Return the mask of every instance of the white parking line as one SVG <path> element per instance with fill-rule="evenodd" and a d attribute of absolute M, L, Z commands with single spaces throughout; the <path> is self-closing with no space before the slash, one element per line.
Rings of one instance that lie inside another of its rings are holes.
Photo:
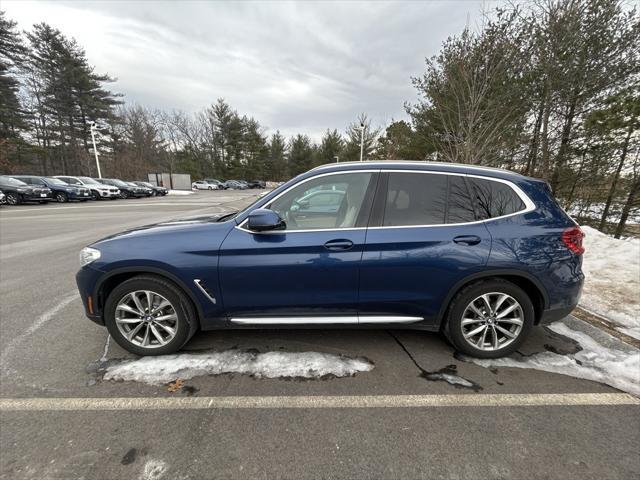
<path fill-rule="evenodd" d="M 66 296 L 56 305 L 41 315 L 27 328 L 19 335 L 12 339 L 0 355 L 0 362 L 4 369 L 8 357 L 13 349 L 25 339 L 34 333 L 50 320 L 60 311 L 72 302 L 80 298 L 79 292 L 72 292 Z"/>
<path fill-rule="evenodd" d="M 640 405 L 640 399 L 626 393 L 568 393 L 564 394 L 471 394 L 449 395 L 387 395 L 365 396 L 263 396 L 197 397 L 159 397 L 97 398 L 0 398 L 0 411 L 39 411 L 170 410 L 226 409 L 311 409 L 324 408 L 328 409 L 347 408 L 431 408 L 454 407 L 532 407 L 555 406 L 605 406 Z"/>
<path fill-rule="evenodd" d="M 1 214 L 32 212 L 45 210 L 52 211 L 56 211 L 72 209 L 110 208 L 129 208 L 141 206 L 175 206 L 179 207 L 187 205 L 188 206 L 217 206 L 209 202 L 200 201 L 198 202 L 163 202 L 141 203 L 119 204 L 89 205 L 68 206 L 60 207 L 39 207 L 15 209 L 4 211 L 4 208 Z M 215 199 L 218 201 L 221 199 Z"/>

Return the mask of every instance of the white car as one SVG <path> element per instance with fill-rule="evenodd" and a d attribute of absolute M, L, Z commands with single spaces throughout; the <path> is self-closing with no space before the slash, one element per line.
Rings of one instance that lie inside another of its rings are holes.
<path fill-rule="evenodd" d="M 192 183 L 192 189 L 197 190 L 213 190 L 217 189 L 217 187 L 205 181 L 196 181 Z"/>
<path fill-rule="evenodd" d="M 0 204 L 5 204 L 6 202 L 6 198 L 5 194 L 1 191 L 0 192 Z"/>
<path fill-rule="evenodd" d="M 81 176 L 77 177 L 73 176 L 56 176 L 53 178 L 57 178 L 71 185 L 80 185 L 84 186 L 90 190 L 93 200 L 106 199 L 115 199 L 120 197 L 120 190 L 116 187 L 111 185 L 103 184 L 90 177 Z"/>

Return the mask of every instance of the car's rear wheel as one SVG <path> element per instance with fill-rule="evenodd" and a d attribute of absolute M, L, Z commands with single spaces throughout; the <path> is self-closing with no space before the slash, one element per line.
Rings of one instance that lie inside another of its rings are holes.
<path fill-rule="evenodd" d="M 195 311 L 189 299 L 182 290 L 170 282 L 155 276 L 137 276 L 125 281 L 119 285 L 109 294 L 104 308 L 105 323 L 111 335 L 119 345 L 130 352 L 140 355 L 162 355 L 176 352 L 190 339 L 197 329 L 197 320 Z"/>
<path fill-rule="evenodd" d="M 516 351 L 526 338 L 534 322 L 535 313 L 531 299 L 521 288 L 510 282 L 499 278 L 477 282 L 465 288 L 455 296 L 450 305 L 444 329 L 444 333 L 458 351 L 479 358 L 498 358 Z"/>
<path fill-rule="evenodd" d="M 57 194 L 56 192 L 56 201 L 60 203 L 64 203 L 68 201 L 68 197 L 67 197 L 66 193 L 62 192 L 58 192 Z"/>

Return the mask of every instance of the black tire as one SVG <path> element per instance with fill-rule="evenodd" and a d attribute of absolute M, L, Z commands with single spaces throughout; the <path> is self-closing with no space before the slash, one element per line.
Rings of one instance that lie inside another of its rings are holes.
<path fill-rule="evenodd" d="M 456 294 L 449 306 L 443 328 L 443 333 L 456 349 L 464 354 L 478 358 L 499 358 L 510 354 L 517 350 L 526 339 L 534 323 L 535 313 L 532 301 L 525 291 L 511 282 L 497 278 L 477 281 L 469 285 Z M 484 350 L 474 347 L 463 336 L 462 318 L 468 305 L 481 295 L 495 292 L 507 294 L 517 301 L 522 309 L 523 319 L 522 327 L 516 339 L 504 347 L 494 350 Z"/>
<path fill-rule="evenodd" d="M 56 201 L 60 203 L 64 203 L 68 202 L 68 197 L 66 193 L 62 192 L 58 192 L 55 197 Z"/>
<path fill-rule="evenodd" d="M 110 334 L 121 347 L 132 353 L 143 356 L 151 356 L 175 353 L 191 338 L 198 328 L 198 318 L 194 307 L 187 295 L 181 289 L 171 282 L 161 277 L 150 275 L 141 275 L 126 280 L 113 289 L 105 302 L 104 313 L 105 324 Z M 172 340 L 164 346 L 153 348 L 146 348 L 133 344 L 121 333 L 116 324 L 115 313 L 118 302 L 127 294 L 137 290 L 150 290 L 164 296 L 173 305 L 178 318 L 176 334 Z"/>
<path fill-rule="evenodd" d="M 100 193 L 94 190 L 91 190 L 91 196 L 92 200 L 96 201 L 101 199 Z"/>
<path fill-rule="evenodd" d="M 20 205 L 22 202 L 22 194 L 10 192 L 6 194 L 7 198 L 7 204 L 12 205 Z"/>
<path fill-rule="evenodd" d="M 126 199 L 130 198 L 131 194 L 130 196 L 129 192 L 121 190 L 120 192 L 120 196 L 122 199 Z"/>

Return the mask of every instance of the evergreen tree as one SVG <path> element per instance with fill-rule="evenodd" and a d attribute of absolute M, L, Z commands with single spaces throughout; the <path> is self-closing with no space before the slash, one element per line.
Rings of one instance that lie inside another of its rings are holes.
<path fill-rule="evenodd" d="M 334 163 L 340 160 L 340 156 L 344 147 L 344 141 L 337 129 L 331 130 L 327 129 L 322 138 L 316 157 L 318 165 L 330 163 Z"/>

